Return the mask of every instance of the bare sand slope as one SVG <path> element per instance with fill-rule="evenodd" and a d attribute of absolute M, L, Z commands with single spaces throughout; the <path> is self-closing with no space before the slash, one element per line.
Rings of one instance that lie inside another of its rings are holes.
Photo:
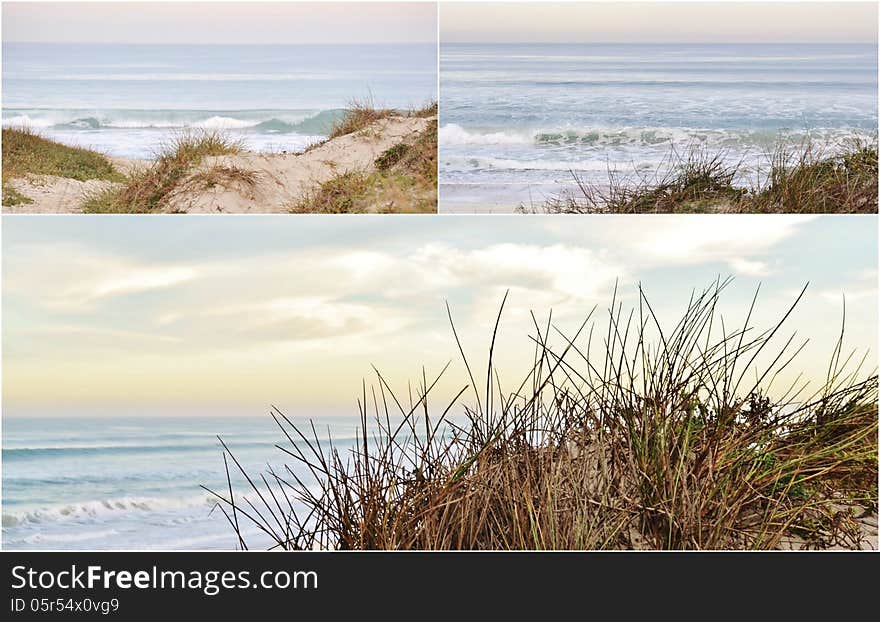
<path fill-rule="evenodd" d="M 3 206 L 3 212 L 9 214 L 19 213 L 40 214 L 59 214 L 82 213 L 82 202 L 91 195 L 120 184 L 103 180 L 80 181 L 73 179 L 48 175 L 29 175 L 28 177 L 12 179 L 8 182 L 15 190 L 34 202 L 10 206 Z"/>
<path fill-rule="evenodd" d="M 168 211 L 192 213 L 286 213 L 294 204 L 315 187 L 337 175 L 356 170 L 371 171 L 378 156 L 397 144 L 411 142 L 429 126 L 430 118 L 392 117 L 375 122 L 363 130 L 331 140 L 302 154 L 264 154 L 248 152 L 234 155 L 207 157 L 168 199 Z M 233 175 L 223 174 L 222 170 L 235 169 L 253 173 L 253 183 L 247 183 Z M 223 181 L 208 186 L 204 179 L 218 179 Z M 219 168 L 221 173 L 215 176 L 209 173 Z"/>
<path fill-rule="evenodd" d="M 28 175 L 27 177 L 13 179 L 8 182 L 15 190 L 34 202 L 2 207 L 3 213 L 60 214 L 81 213 L 84 200 L 90 196 L 121 184 L 104 180 L 93 180 L 81 181 L 69 178 L 47 175 Z M 138 166 L 145 164 L 145 161 L 131 160 L 119 158 L 108 158 L 119 172 L 126 175 Z"/>

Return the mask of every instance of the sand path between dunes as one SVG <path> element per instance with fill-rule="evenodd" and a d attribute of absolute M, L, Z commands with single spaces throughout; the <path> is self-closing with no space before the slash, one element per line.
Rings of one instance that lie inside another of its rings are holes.
<path fill-rule="evenodd" d="M 264 154 L 249 152 L 233 155 L 207 157 L 169 198 L 167 211 L 193 213 L 286 213 L 298 201 L 320 184 L 340 174 L 359 170 L 368 172 L 374 170 L 376 158 L 391 147 L 401 143 L 412 143 L 428 126 L 432 118 L 392 117 L 375 122 L 361 131 L 335 138 L 302 154 Z M 255 178 L 253 185 L 238 181 L 226 181 L 206 188 L 200 177 L 216 167 L 233 168 L 254 172 Z"/>

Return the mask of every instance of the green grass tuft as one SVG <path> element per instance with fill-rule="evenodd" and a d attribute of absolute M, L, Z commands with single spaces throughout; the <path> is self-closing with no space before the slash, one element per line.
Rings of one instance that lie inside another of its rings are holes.
<path fill-rule="evenodd" d="M 50 175 L 84 181 L 95 179 L 114 181 L 122 181 L 124 178 L 104 155 L 91 150 L 66 146 L 45 138 L 27 128 L 3 128 L 2 133 L 2 164 L 3 206 L 9 206 L 34 202 L 18 192 L 7 183 L 14 178 L 21 178 L 30 175 Z"/>
<path fill-rule="evenodd" d="M 375 166 L 380 170 L 387 170 L 397 163 L 406 155 L 410 148 L 409 144 L 403 143 L 395 145 L 384 152 L 375 160 Z"/>
<path fill-rule="evenodd" d="M 358 213 L 369 212 L 392 213 L 435 213 L 437 204 L 437 121 L 433 119 L 412 143 L 401 143 L 386 150 L 375 161 L 376 170 L 372 172 L 362 171 L 350 171 L 334 177 L 306 195 L 289 209 L 291 213 Z"/>
<path fill-rule="evenodd" d="M 159 211 L 165 208 L 169 197 L 178 189 L 205 157 L 235 154 L 241 151 L 241 145 L 218 132 L 184 132 L 172 141 L 152 164 L 140 170 L 132 172 L 127 183 L 121 188 L 107 190 L 87 199 L 82 207 L 85 213 L 147 213 Z M 217 183 L 222 170 L 214 168 L 209 176 Z"/>

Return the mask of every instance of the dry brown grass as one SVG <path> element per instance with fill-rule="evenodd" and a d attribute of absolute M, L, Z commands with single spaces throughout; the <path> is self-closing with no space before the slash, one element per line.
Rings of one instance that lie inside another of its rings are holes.
<path fill-rule="evenodd" d="M 175 137 L 152 164 L 131 173 L 125 187 L 105 191 L 87 199 L 82 207 L 85 213 L 149 213 L 163 211 L 169 199 L 189 177 L 193 170 L 200 164 L 204 157 L 234 154 L 241 152 L 241 145 L 220 133 L 219 132 L 186 132 Z M 210 171 L 206 171 L 204 180 L 219 182 L 221 173 L 231 173 L 237 180 L 244 180 L 246 171 L 227 167 L 215 167 Z"/>
<path fill-rule="evenodd" d="M 649 176 L 624 176 L 610 169 L 606 186 L 586 184 L 573 172 L 578 189 L 575 193 L 555 198 L 540 206 L 521 206 L 519 211 L 561 213 L 698 213 L 702 212 L 765 213 L 876 213 L 878 208 L 878 155 L 876 143 L 853 140 L 842 145 L 820 145 L 809 140 L 793 146 L 782 142 L 767 157 L 769 172 L 762 180 L 751 187 L 738 186 L 735 181 L 742 171 L 742 163 L 730 163 L 723 153 L 710 153 L 699 147 L 689 148 L 683 155 L 673 150 L 661 170 Z"/>
<path fill-rule="evenodd" d="M 418 109 L 414 109 L 410 111 L 408 116 L 423 118 L 429 118 L 438 116 L 439 107 L 437 101 L 433 101 Z"/>
<path fill-rule="evenodd" d="M 628 314 L 613 300 L 606 329 L 594 332 L 589 316 L 573 335 L 534 318 L 534 360 L 530 372 L 508 392 L 502 390 L 492 362 L 504 301 L 490 341 L 488 364 L 479 381 L 458 343 L 470 382 L 447 404 L 428 400 L 447 368 L 432 378 L 423 371 L 417 386 L 400 396 L 377 370 L 375 387 L 360 396 L 360 438 L 344 452 L 310 426 L 300 426 L 275 408 L 272 414 L 287 441 L 279 447 L 294 465 L 252 479 L 226 447 L 225 454 L 248 480 L 249 490 L 212 491 L 244 549 L 243 525 L 255 526 L 282 549 L 686 549 L 775 548 L 784 546 L 857 548 L 865 543 L 857 514 L 877 511 L 877 376 L 861 374 L 859 361 L 843 353 L 843 336 L 831 356 L 826 382 L 812 392 L 795 383 L 771 400 L 762 391 L 801 351 L 792 340 L 782 341 L 778 333 L 804 292 L 777 324 L 760 333 L 750 323 L 754 301 L 741 328 L 728 333 L 714 312 L 726 281 L 694 295 L 679 323 L 661 328 L 642 290 L 636 308 Z M 763 352 L 772 363 L 755 364 Z M 648 333 L 661 335 L 653 344 Z"/>
<path fill-rule="evenodd" d="M 415 140 L 394 145 L 375 159 L 375 171 L 349 171 L 338 175 L 319 185 L 290 208 L 291 213 L 436 213 L 437 195 L 437 121 L 432 119 L 425 131 L 419 133 Z"/>
<path fill-rule="evenodd" d="M 224 188 L 247 187 L 252 188 L 256 186 L 259 176 L 257 172 L 236 166 L 214 165 L 207 169 L 196 173 L 188 177 L 183 185 L 184 189 L 208 190 L 219 187 Z"/>
<path fill-rule="evenodd" d="M 393 109 L 381 108 L 377 109 L 371 100 L 366 100 L 354 100 L 350 102 L 344 115 L 332 125 L 328 137 L 332 139 L 363 130 L 377 121 L 400 114 Z"/>
<path fill-rule="evenodd" d="M 361 100 L 354 100 L 350 102 L 344 115 L 331 126 L 328 140 L 363 130 L 378 121 L 393 117 L 407 117 L 429 118 L 438 115 L 438 102 L 432 102 L 419 109 L 415 109 L 407 111 L 401 111 L 388 108 L 377 108 L 371 98 Z"/>

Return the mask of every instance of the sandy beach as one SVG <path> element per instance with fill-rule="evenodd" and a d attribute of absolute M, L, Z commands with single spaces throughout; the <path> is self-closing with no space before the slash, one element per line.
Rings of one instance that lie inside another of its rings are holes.
<path fill-rule="evenodd" d="M 376 158 L 393 147 L 403 144 L 412 145 L 436 117 L 393 116 L 376 121 L 358 132 L 337 137 L 299 153 L 258 153 L 250 151 L 229 155 L 207 157 L 182 180 L 168 198 L 163 211 L 170 213 L 286 213 L 308 194 L 330 179 L 349 172 L 371 173 L 376 169 Z M 84 181 L 49 175 L 28 175 L 8 182 L 16 191 L 34 202 L 3 207 L 5 213 L 81 213 L 86 199 L 106 190 L 123 187 L 124 183 L 92 179 Z M 108 158 L 116 169 L 126 177 L 151 165 L 149 161 Z M 245 171 L 248 182 L 233 176 L 219 179 L 218 183 L 204 183 L 205 177 L 213 171 Z"/>

